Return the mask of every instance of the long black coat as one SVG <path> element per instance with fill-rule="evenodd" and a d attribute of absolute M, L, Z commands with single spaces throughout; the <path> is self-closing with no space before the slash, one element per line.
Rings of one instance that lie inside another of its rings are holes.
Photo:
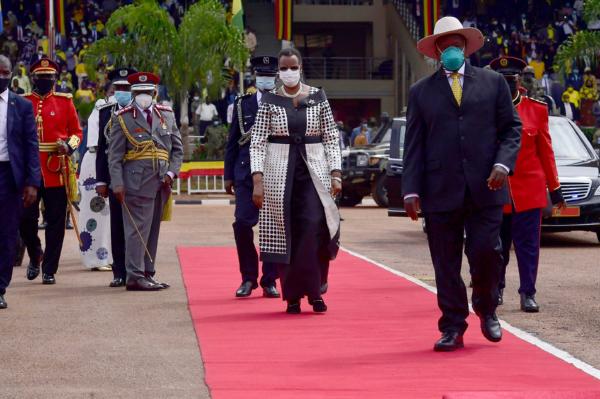
<path fill-rule="evenodd" d="M 441 69 L 432 75 L 420 80 L 411 87 L 407 113 L 407 127 L 404 151 L 403 194 L 419 194 L 424 212 L 445 212 L 460 209 L 464 204 L 465 194 L 468 190 L 476 206 L 481 207 L 505 204 L 508 200 L 508 188 L 492 192 L 487 186 L 487 179 L 496 163 L 501 163 L 513 171 L 520 145 L 521 122 L 512 102 L 510 91 L 504 78 L 498 73 L 466 65 L 461 106 L 458 105 L 452 93 L 445 71 Z"/>

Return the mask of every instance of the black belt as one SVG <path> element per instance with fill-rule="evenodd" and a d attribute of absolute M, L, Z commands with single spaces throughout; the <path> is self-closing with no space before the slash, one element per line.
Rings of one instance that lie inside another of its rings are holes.
<path fill-rule="evenodd" d="M 284 144 L 307 144 L 322 143 L 322 136 L 302 136 L 292 135 L 290 136 L 269 136 L 267 140 L 271 143 Z"/>

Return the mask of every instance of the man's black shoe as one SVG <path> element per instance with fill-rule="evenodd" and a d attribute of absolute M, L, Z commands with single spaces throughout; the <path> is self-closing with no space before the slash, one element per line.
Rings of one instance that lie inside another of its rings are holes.
<path fill-rule="evenodd" d="M 259 284 L 249 281 L 244 281 L 240 286 L 236 292 L 236 297 L 247 297 L 251 295 L 252 290 L 257 288 Z"/>
<path fill-rule="evenodd" d="M 51 285 L 57 283 L 53 274 L 48 274 L 44 273 L 42 279 L 42 283 L 46 285 Z"/>
<path fill-rule="evenodd" d="M 6 309 L 7 307 L 7 303 L 5 299 L 4 300 L 4 295 L 0 295 L 0 309 Z"/>
<path fill-rule="evenodd" d="M 499 289 L 498 300 L 498 306 L 503 305 L 503 289 Z"/>
<path fill-rule="evenodd" d="M 539 312 L 539 306 L 536 301 L 534 295 L 531 295 L 521 294 L 520 301 L 520 306 L 522 311 L 529 313 L 535 313 Z"/>
<path fill-rule="evenodd" d="M 39 264 L 33 264 L 35 263 L 31 260 L 27 267 L 27 271 L 26 276 L 29 281 L 36 279 L 39 275 L 40 273 L 40 269 Z"/>
<path fill-rule="evenodd" d="M 316 313 L 323 313 L 327 311 L 327 306 L 323 300 L 324 299 L 317 299 L 313 301 L 309 301 L 313 308 L 313 311 Z"/>
<path fill-rule="evenodd" d="M 481 329 L 483 334 L 486 339 L 492 342 L 499 342 L 502 338 L 502 332 L 501 327 L 496 314 L 495 313 L 490 315 L 480 316 Z"/>
<path fill-rule="evenodd" d="M 434 345 L 434 351 L 439 352 L 451 352 L 464 347 L 463 336 L 457 332 L 452 331 L 442 332 L 442 336 Z"/>
<path fill-rule="evenodd" d="M 280 296 L 279 292 L 278 291 L 275 286 L 276 285 L 270 285 L 268 286 L 264 286 L 263 289 L 263 296 L 269 298 L 279 298 Z"/>
<path fill-rule="evenodd" d="M 126 291 L 157 291 L 163 289 L 160 286 L 152 283 L 148 280 L 144 278 L 140 278 L 137 280 L 126 283 Z"/>
<path fill-rule="evenodd" d="M 114 278 L 109 285 L 109 287 L 115 288 L 118 287 L 122 287 L 126 285 L 125 279 L 121 278 Z"/>
<path fill-rule="evenodd" d="M 146 279 L 152 283 L 153 284 L 160 286 L 161 289 L 166 289 L 170 287 L 170 285 L 169 284 L 156 281 L 151 275 L 146 275 Z"/>

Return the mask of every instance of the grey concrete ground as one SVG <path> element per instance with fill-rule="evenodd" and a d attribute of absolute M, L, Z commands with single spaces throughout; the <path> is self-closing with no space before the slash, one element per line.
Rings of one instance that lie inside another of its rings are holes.
<path fill-rule="evenodd" d="M 203 380 L 203 365 L 189 313 L 175 248 L 180 245 L 234 246 L 231 228 L 233 206 L 183 205 L 174 208 L 174 220 L 163 225 L 157 264 L 158 278 L 173 284 L 171 289 L 155 293 L 140 293 L 108 288 L 112 273 L 87 271 L 80 265 L 74 233 L 68 233 L 57 285 L 44 287 L 39 279 L 31 283 L 24 278 L 25 268 L 16 268 L 13 283 L 8 292 L 9 309 L 0 311 L 0 398 L 208 398 L 209 394 Z M 538 296 L 543 311 L 537 315 L 525 315 L 519 311 L 516 292 L 518 277 L 514 263 L 509 268 L 506 301 L 500 312 L 501 317 L 518 326 L 600 368 L 600 311 L 600 248 L 593 234 L 585 233 L 567 233 L 544 237 Z M 425 237 L 419 225 L 403 218 L 388 218 L 385 210 L 372 207 L 343 209 L 342 241 L 344 246 L 432 284 L 433 278 Z M 232 281 L 232 296 L 240 281 Z"/>

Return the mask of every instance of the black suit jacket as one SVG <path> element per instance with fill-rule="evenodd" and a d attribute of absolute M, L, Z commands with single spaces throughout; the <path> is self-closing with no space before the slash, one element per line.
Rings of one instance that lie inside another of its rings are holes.
<path fill-rule="evenodd" d="M 487 179 L 496 163 L 501 163 L 513 171 L 520 145 L 521 122 L 512 102 L 510 91 L 504 78 L 498 73 L 466 65 L 463 86 L 462 100 L 459 107 L 454 97 L 444 70 L 440 69 L 436 73 L 417 82 L 410 89 L 403 163 L 404 168 L 402 182 L 403 194 L 419 194 L 423 212 L 445 212 L 459 209 L 463 207 L 467 191 L 477 207 L 501 205 L 508 201 L 508 188 L 492 192 L 487 186 Z"/>
<path fill-rule="evenodd" d="M 32 103 L 28 100 L 17 95 L 9 91 L 8 97 L 7 116 L 7 143 L 10 163 L 17 189 L 20 191 L 26 186 L 40 187 L 41 181 L 41 174 L 37 131 Z"/>
<path fill-rule="evenodd" d="M 255 118 L 258 111 L 258 103 L 257 94 L 246 95 L 236 100 L 231 125 L 229 131 L 229 135 L 225 153 L 224 174 L 226 180 L 242 181 L 248 179 L 252 182 L 251 175 L 249 142 L 242 146 L 238 145 L 238 140 L 241 138 L 242 132 L 240 128 L 238 108 L 238 102 L 241 102 L 243 128 L 244 132 L 248 132 L 254 124 Z"/>
<path fill-rule="evenodd" d="M 96 180 L 110 185 L 111 179 L 108 164 L 108 145 L 104 131 L 112 116 L 118 104 L 112 104 L 106 105 L 99 109 L 99 133 L 96 158 Z"/>

